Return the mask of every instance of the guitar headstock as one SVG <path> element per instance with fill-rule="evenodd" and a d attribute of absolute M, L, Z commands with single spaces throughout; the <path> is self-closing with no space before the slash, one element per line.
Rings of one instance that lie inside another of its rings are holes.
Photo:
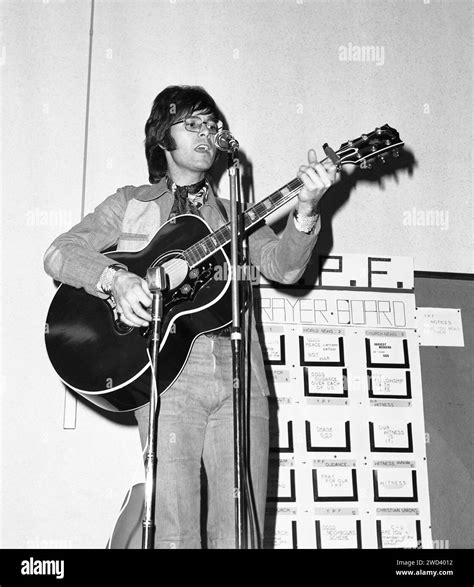
<path fill-rule="evenodd" d="M 339 160 L 338 165 L 340 166 L 348 164 L 359 165 L 363 168 L 370 168 L 373 162 L 378 161 L 385 164 L 387 155 L 391 154 L 395 157 L 399 157 L 399 149 L 404 143 L 400 138 L 397 130 L 386 124 L 369 133 L 363 134 L 359 137 L 342 144 L 337 153 Z"/>

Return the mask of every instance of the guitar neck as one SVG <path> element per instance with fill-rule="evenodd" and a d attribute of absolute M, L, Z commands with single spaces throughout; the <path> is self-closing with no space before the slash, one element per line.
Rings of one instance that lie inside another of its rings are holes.
<path fill-rule="evenodd" d="M 326 144 L 323 146 L 328 156 L 320 162 L 327 167 L 336 155 L 339 170 L 343 165 L 358 165 L 365 168 L 369 168 L 378 160 L 384 164 L 387 153 L 392 153 L 395 158 L 399 156 L 398 148 L 404 144 L 396 130 L 386 124 L 343 144 L 334 152 Z M 287 184 L 250 208 L 243 214 L 244 230 L 247 231 L 298 194 L 304 184 L 299 178 L 295 178 Z M 231 239 L 231 229 L 229 222 L 215 232 L 203 238 L 182 253 L 189 266 L 194 267 L 213 255 L 216 251 L 229 243 Z"/>
<path fill-rule="evenodd" d="M 263 200 L 255 204 L 243 214 L 244 230 L 247 231 L 265 218 L 270 214 L 285 204 L 297 195 L 303 186 L 303 182 L 298 178 L 294 178 L 290 182 L 271 194 Z M 191 268 L 199 264 L 216 252 L 216 251 L 229 243 L 231 239 L 231 230 L 230 221 L 216 231 L 200 240 L 196 243 L 184 251 L 184 256 Z M 327 162 L 329 158 L 325 158 L 321 163 Z"/>

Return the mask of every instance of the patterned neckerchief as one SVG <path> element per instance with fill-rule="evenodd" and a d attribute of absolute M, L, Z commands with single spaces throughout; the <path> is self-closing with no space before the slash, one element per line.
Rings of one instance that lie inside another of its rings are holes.
<path fill-rule="evenodd" d="M 189 213 L 196 213 L 207 200 L 209 185 L 206 179 L 204 179 L 197 183 L 185 186 L 178 186 L 167 174 L 166 179 L 168 188 L 175 197 L 175 200 L 171 211 L 173 215 Z"/>

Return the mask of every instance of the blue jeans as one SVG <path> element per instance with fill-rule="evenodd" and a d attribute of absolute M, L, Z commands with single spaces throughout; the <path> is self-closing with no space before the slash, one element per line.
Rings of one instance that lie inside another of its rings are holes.
<path fill-rule="evenodd" d="M 156 503 L 155 521 L 156 527 L 155 548 L 201 548 L 201 463 L 204 464 L 208 487 L 207 548 L 235 548 L 233 407 L 231 346 L 229 339 L 200 336 L 195 342 L 186 366 L 175 384 L 162 395 L 158 421 Z M 268 453 L 268 399 L 256 378 L 252 376 L 250 396 L 250 470 L 260 531 L 263 534 L 267 481 Z M 135 412 L 143 447 L 146 443 L 148 428 L 148 405 Z"/>

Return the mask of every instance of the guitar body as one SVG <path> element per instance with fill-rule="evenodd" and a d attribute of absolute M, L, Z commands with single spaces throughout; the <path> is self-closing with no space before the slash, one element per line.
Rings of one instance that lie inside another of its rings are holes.
<path fill-rule="evenodd" d="M 85 290 L 62 284 L 55 294 L 47 316 L 45 337 L 48 355 L 58 375 L 66 385 L 99 407 L 112 411 L 130 411 L 146 405 L 150 399 L 151 369 L 147 351 L 148 329 L 127 327 L 120 322 L 112 299 L 106 300 L 90 295 Z M 225 269 L 229 260 L 224 248 L 219 249 L 210 257 L 191 269 L 184 258 L 184 251 L 212 232 L 204 220 L 194 215 L 182 215 L 174 218 L 163 225 L 147 247 L 137 252 L 115 252 L 107 255 L 116 261 L 125 264 L 130 271 L 145 279 L 148 268 L 159 265 L 164 266 L 171 286 L 163 292 L 163 309 L 162 338 L 159 357 L 159 393 L 166 391 L 177 378 L 184 367 L 194 341 L 200 334 L 222 328 L 231 322 L 230 275 Z"/>

